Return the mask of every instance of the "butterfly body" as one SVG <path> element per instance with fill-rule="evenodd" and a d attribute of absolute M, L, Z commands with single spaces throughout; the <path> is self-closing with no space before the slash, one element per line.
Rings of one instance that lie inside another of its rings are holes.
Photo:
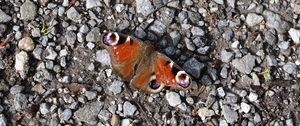
<path fill-rule="evenodd" d="M 139 90 L 144 92 L 153 93 L 159 92 L 165 86 L 167 86 L 176 89 L 188 89 L 191 84 L 191 77 L 169 58 L 163 54 L 158 52 L 154 50 L 153 46 L 134 37 L 119 33 L 113 32 L 102 34 L 101 39 L 101 45 L 109 52 L 111 59 L 112 66 L 115 72 L 125 81 L 130 81 L 130 85 Z"/>

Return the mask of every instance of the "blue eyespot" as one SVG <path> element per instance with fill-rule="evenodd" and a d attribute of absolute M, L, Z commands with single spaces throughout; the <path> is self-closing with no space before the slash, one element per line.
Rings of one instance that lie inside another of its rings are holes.
<path fill-rule="evenodd" d="M 152 79 L 149 83 L 150 88 L 153 89 L 158 89 L 160 86 L 161 85 L 157 83 L 155 79 L 153 81 Z"/>

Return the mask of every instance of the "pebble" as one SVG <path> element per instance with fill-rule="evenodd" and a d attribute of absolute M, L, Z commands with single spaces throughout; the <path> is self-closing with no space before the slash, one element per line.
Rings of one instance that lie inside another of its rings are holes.
<path fill-rule="evenodd" d="M 23 20 L 33 20 L 37 14 L 37 9 L 35 4 L 29 0 L 25 0 L 27 1 L 23 3 L 20 7 L 20 11 L 21 17 L 19 17 Z"/>
<path fill-rule="evenodd" d="M 106 52 L 108 51 L 104 49 L 102 50 L 98 50 L 96 53 L 96 60 L 95 58 L 96 61 L 101 63 L 102 65 L 111 66 L 110 56 L 108 52 Z"/>
<path fill-rule="evenodd" d="M 190 39 L 186 38 L 184 38 L 185 44 L 187 49 L 191 51 L 193 51 L 197 48 L 195 46 Z"/>
<path fill-rule="evenodd" d="M 50 46 L 47 46 L 46 51 L 47 49 L 48 55 L 44 58 L 51 60 L 55 60 L 55 59 L 58 55 L 54 49 Z"/>
<path fill-rule="evenodd" d="M 20 93 L 24 90 L 24 86 L 16 85 L 14 85 L 14 86 L 10 88 L 10 93 L 14 95 Z"/>
<path fill-rule="evenodd" d="M 234 68 L 235 67 L 238 71 L 240 71 L 241 73 L 250 74 L 252 70 L 255 65 L 255 56 L 254 56 L 249 53 L 240 59 L 236 59 L 232 60 L 232 64 Z"/>
<path fill-rule="evenodd" d="M 203 46 L 205 47 L 201 47 L 197 49 L 197 51 L 199 54 L 206 55 L 208 52 L 210 48 L 210 46 Z"/>
<path fill-rule="evenodd" d="M 121 124 L 121 126 L 130 126 L 131 122 L 131 120 L 129 119 L 122 119 Z"/>
<path fill-rule="evenodd" d="M 190 59 L 184 63 L 183 68 L 184 70 L 193 76 L 197 78 L 199 78 L 202 70 L 205 66 L 204 64 L 199 62 L 199 61 L 194 58 L 192 58 Z"/>
<path fill-rule="evenodd" d="M 278 43 L 278 47 L 281 49 L 285 50 L 289 48 L 290 42 L 286 41 L 281 41 L 283 42 Z"/>
<path fill-rule="evenodd" d="M 222 108 L 222 114 L 223 114 L 226 121 L 231 124 L 237 121 L 239 117 L 237 112 L 232 109 L 228 106 L 227 105 L 223 105 Z"/>
<path fill-rule="evenodd" d="M 205 34 L 205 32 L 199 27 L 193 26 L 191 29 L 191 34 L 192 32 L 193 36 L 204 36 Z"/>
<path fill-rule="evenodd" d="M 96 98 L 97 96 L 97 92 L 93 91 L 85 91 L 85 96 L 86 96 L 88 100 L 92 100 Z"/>
<path fill-rule="evenodd" d="M 89 29 L 90 28 L 86 25 L 82 25 L 79 30 L 80 32 L 86 34 L 84 33 L 88 33 Z"/>
<path fill-rule="evenodd" d="M 49 105 L 46 103 L 41 103 L 40 105 L 40 109 L 39 107 L 41 114 L 43 114 L 44 115 L 48 113 L 49 111 Z"/>
<path fill-rule="evenodd" d="M 228 77 L 228 69 L 229 67 L 226 63 L 222 68 L 220 74 L 221 77 L 225 79 L 226 78 Z"/>
<path fill-rule="evenodd" d="M 261 120 L 262 122 L 261 117 L 259 113 L 255 113 L 254 118 L 254 122 L 257 123 L 261 122 Z"/>
<path fill-rule="evenodd" d="M 291 28 L 288 32 L 295 44 L 296 43 L 300 43 L 300 30 L 296 30 L 298 29 Z"/>
<path fill-rule="evenodd" d="M 252 78 L 253 82 L 253 85 L 258 86 L 262 85 L 260 83 L 260 81 L 257 75 L 253 72 L 254 73 L 251 73 Z"/>
<path fill-rule="evenodd" d="M 277 64 L 278 64 L 275 56 L 273 55 L 267 55 L 266 58 L 268 65 L 269 66 L 277 66 Z"/>
<path fill-rule="evenodd" d="M 18 54 L 16 54 L 15 58 L 16 56 L 15 62 L 15 66 L 14 66 L 17 72 L 20 74 L 21 78 L 25 79 L 27 75 L 29 68 L 29 63 L 28 65 L 29 58 L 27 53 L 23 51 L 19 52 Z"/>
<path fill-rule="evenodd" d="M 222 50 L 220 55 L 221 61 L 227 63 L 231 61 L 233 57 L 234 54 L 231 52 L 224 50 Z"/>
<path fill-rule="evenodd" d="M 251 106 L 249 104 L 242 102 L 240 106 L 241 106 L 241 110 L 245 113 L 247 113 L 251 110 Z"/>
<path fill-rule="evenodd" d="M 19 48 L 24 50 L 27 51 L 32 51 L 33 50 L 35 45 L 34 44 L 33 40 L 29 37 L 25 37 L 19 41 L 18 46 Z"/>
<path fill-rule="evenodd" d="M 83 105 L 84 106 L 80 108 L 74 113 L 74 117 L 80 121 L 84 122 L 90 125 L 96 125 L 97 123 L 97 118 L 98 114 L 102 108 L 104 103 L 99 101 L 95 101 L 93 102 L 87 103 Z"/>
<path fill-rule="evenodd" d="M 218 94 L 220 97 L 224 97 L 226 94 L 223 88 L 224 87 L 218 87 L 217 90 Z"/>
<path fill-rule="evenodd" d="M 165 96 L 167 101 L 168 101 L 169 105 L 174 107 L 179 105 L 180 103 L 181 105 L 181 101 L 182 102 L 178 93 L 174 92 L 168 92 L 168 94 L 167 92 Z"/>
<path fill-rule="evenodd" d="M 228 29 L 224 32 L 223 37 L 224 37 L 226 41 L 229 41 L 233 38 L 234 34 L 234 33 L 232 29 Z"/>
<path fill-rule="evenodd" d="M 66 120 L 65 121 L 69 120 L 72 116 L 72 110 L 68 108 L 66 109 L 62 112 L 60 116 L 61 116 L 62 120 Z"/>
<path fill-rule="evenodd" d="M 57 117 L 52 117 L 49 123 L 49 126 L 58 126 L 59 124 L 59 119 L 58 121 Z"/>
<path fill-rule="evenodd" d="M 283 70 L 288 73 L 291 74 L 296 74 L 297 70 L 297 65 L 295 63 L 291 62 L 287 62 L 284 66 L 283 64 Z"/>
<path fill-rule="evenodd" d="M 264 17 L 260 15 L 253 13 L 249 13 L 246 18 L 246 22 L 248 26 L 252 27 L 259 24 L 259 23 L 263 21 Z"/>
<path fill-rule="evenodd" d="M 201 108 L 197 111 L 198 115 L 199 116 L 200 116 L 202 121 L 204 121 L 206 117 L 210 117 L 216 114 L 215 113 L 213 110 L 212 110 L 205 107 L 204 107 L 202 108 Z"/>
<path fill-rule="evenodd" d="M 228 126 L 228 122 L 227 124 L 226 120 L 222 120 L 219 122 L 219 126 Z"/>
<path fill-rule="evenodd" d="M 4 23 L 8 22 L 12 20 L 12 17 L 8 15 L 0 9 L 0 23 Z"/>
<path fill-rule="evenodd" d="M 264 31 L 265 40 L 269 43 L 267 44 L 274 45 L 278 42 L 276 41 L 278 41 L 276 37 L 272 32 L 268 31 L 266 31 L 265 33 Z"/>
<path fill-rule="evenodd" d="M 166 31 L 166 25 L 165 25 L 161 22 L 157 20 L 155 20 L 153 24 L 154 25 L 151 25 L 149 29 L 155 33 L 157 34 L 155 35 L 162 36 Z"/>
<path fill-rule="evenodd" d="M 91 49 L 95 48 L 95 44 L 91 42 L 88 42 L 86 46 L 90 49 L 93 50 Z"/>
<path fill-rule="evenodd" d="M 266 21 L 266 25 L 271 28 L 273 28 L 277 30 L 277 32 L 281 33 L 285 33 L 286 31 L 290 29 L 290 24 L 281 18 L 281 16 L 271 11 L 267 10 L 266 9 L 263 13 L 264 18 L 265 16 Z"/>
<path fill-rule="evenodd" d="M 222 0 L 212 0 L 218 4 L 223 5 L 224 3 L 224 1 Z"/>
<path fill-rule="evenodd" d="M 102 5 L 100 0 L 87 0 L 86 3 L 86 8 L 89 9 L 100 6 Z"/>
<path fill-rule="evenodd" d="M 69 0 L 63 0 L 62 6 L 67 7 L 69 6 Z"/>
<path fill-rule="evenodd" d="M 101 110 L 98 115 L 98 118 L 104 121 L 108 121 L 112 115 L 109 111 L 105 110 Z"/>
<path fill-rule="evenodd" d="M 164 25 L 169 26 L 172 22 L 174 18 L 175 14 L 175 10 L 167 7 L 163 7 L 165 8 L 161 8 L 159 12 L 160 12 L 160 13 L 159 17 L 157 17 Z"/>
<path fill-rule="evenodd" d="M 7 123 L 7 119 L 6 119 L 4 114 L 0 114 L 0 126 L 7 126 L 8 124 Z"/>
<path fill-rule="evenodd" d="M 137 109 L 137 107 L 129 102 L 128 101 L 124 101 L 126 102 L 123 104 L 123 113 L 125 117 L 128 116 L 132 116 L 135 112 Z"/>
<path fill-rule="evenodd" d="M 100 36 L 99 32 L 100 34 L 100 29 L 97 27 L 93 28 L 86 36 L 86 41 L 91 42 L 97 42 L 100 40 Z"/>
<path fill-rule="evenodd" d="M 136 0 L 136 11 L 137 13 L 141 13 L 143 16 L 147 16 L 148 15 L 154 11 L 154 7 L 152 5 L 150 0 Z"/>
<path fill-rule="evenodd" d="M 67 13 L 67 17 L 74 22 L 79 23 L 82 19 L 81 18 L 81 14 L 79 14 L 79 12 L 73 7 L 72 7 L 68 9 L 66 13 Z"/>
<path fill-rule="evenodd" d="M 248 97 L 248 99 L 250 102 L 254 102 L 258 99 L 258 95 L 256 93 L 252 92 L 251 91 Z"/>
<path fill-rule="evenodd" d="M 35 28 L 32 32 L 32 34 L 31 32 L 32 37 L 40 37 L 41 36 L 41 32 L 39 28 Z"/>
<path fill-rule="evenodd" d="M 26 108 L 27 106 L 28 100 L 26 96 L 27 95 L 21 94 L 23 93 L 19 93 L 15 95 L 13 101 L 13 105 L 16 110 L 20 110 Z"/>
<path fill-rule="evenodd" d="M 124 83 L 124 82 L 117 80 L 113 81 L 112 83 L 108 88 L 109 91 L 113 92 L 114 95 L 118 94 L 122 92 L 122 87 Z"/>

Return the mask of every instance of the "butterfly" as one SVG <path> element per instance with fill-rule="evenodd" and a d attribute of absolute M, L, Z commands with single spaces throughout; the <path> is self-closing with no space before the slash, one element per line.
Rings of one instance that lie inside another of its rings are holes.
<path fill-rule="evenodd" d="M 169 58 L 165 55 L 159 52 L 155 51 L 154 47 L 150 44 L 128 35 L 120 33 L 114 32 L 106 32 L 101 35 L 100 40 L 100 46 L 104 47 L 108 51 L 110 55 L 112 67 L 115 72 L 119 76 L 125 81 L 129 81 L 131 86 L 140 91 L 150 93 L 156 93 L 161 91 L 165 86 L 175 89 L 183 90 L 189 88 L 192 82 L 192 78 L 181 68 Z"/>

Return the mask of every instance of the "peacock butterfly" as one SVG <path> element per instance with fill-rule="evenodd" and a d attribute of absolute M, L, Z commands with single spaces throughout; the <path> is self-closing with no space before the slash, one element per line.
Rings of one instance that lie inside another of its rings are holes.
<path fill-rule="evenodd" d="M 149 44 L 131 36 L 115 32 L 110 32 L 101 34 L 100 46 L 104 47 L 108 51 L 110 55 L 112 66 L 114 70 L 124 81 L 128 81 L 133 87 L 140 91 L 151 93 L 155 93 L 160 91 L 165 87 L 163 86 L 168 86 L 174 89 L 188 89 L 192 82 L 191 77 L 175 63 L 169 58 L 163 54 L 158 52 L 154 50 L 153 46 Z"/>

